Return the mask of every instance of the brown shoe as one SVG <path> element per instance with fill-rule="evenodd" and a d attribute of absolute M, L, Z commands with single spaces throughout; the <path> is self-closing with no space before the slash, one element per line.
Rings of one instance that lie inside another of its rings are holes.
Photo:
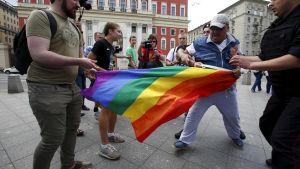
<path fill-rule="evenodd" d="M 92 163 L 91 162 L 81 161 L 74 161 L 74 163 L 73 167 L 69 168 L 72 169 L 87 169 L 91 167 L 92 165 Z"/>

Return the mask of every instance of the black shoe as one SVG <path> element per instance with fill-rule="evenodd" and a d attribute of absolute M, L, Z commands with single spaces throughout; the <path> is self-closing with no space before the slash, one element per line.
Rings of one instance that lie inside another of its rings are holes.
<path fill-rule="evenodd" d="M 98 107 L 94 107 L 93 111 L 96 112 L 98 112 L 98 110 L 99 112 Z"/>
<path fill-rule="evenodd" d="M 267 159 L 266 161 L 266 165 L 269 167 L 273 166 L 272 165 L 272 159 Z"/>
<path fill-rule="evenodd" d="M 85 113 L 81 113 L 80 115 L 81 117 L 85 115 Z"/>
<path fill-rule="evenodd" d="M 89 111 L 90 109 L 84 105 L 82 106 L 82 110 Z"/>
<path fill-rule="evenodd" d="M 244 140 L 245 139 L 246 139 L 245 133 L 241 130 L 240 131 L 240 139 Z"/>
<path fill-rule="evenodd" d="M 174 135 L 176 139 L 179 139 L 183 130 L 184 129 L 180 130 L 177 134 L 176 132 L 175 135 Z"/>
<path fill-rule="evenodd" d="M 76 135 L 79 136 L 83 136 L 84 135 L 84 131 L 80 129 L 77 129 Z"/>

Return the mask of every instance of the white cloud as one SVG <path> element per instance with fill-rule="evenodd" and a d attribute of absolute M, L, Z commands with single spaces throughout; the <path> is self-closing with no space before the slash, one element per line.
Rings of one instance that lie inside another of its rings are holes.
<path fill-rule="evenodd" d="M 188 9 L 188 17 L 190 21 L 189 26 L 189 30 L 191 30 L 204 23 L 210 20 L 211 20 L 212 17 L 222 10 L 233 4 L 239 0 L 189 0 Z"/>

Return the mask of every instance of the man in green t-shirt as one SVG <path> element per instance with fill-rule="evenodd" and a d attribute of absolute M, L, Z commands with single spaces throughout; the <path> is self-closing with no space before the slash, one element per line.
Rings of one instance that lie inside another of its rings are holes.
<path fill-rule="evenodd" d="M 80 115 L 82 102 L 82 98 L 79 87 L 74 83 L 78 72 L 78 66 L 87 69 L 93 68 L 98 69 L 94 61 L 87 58 L 82 57 L 83 52 L 82 47 L 82 38 L 80 30 L 72 23 L 76 17 L 76 12 L 80 6 L 79 1 L 75 0 L 51 0 L 51 7 L 49 11 L 54 17 L 57 23 L 57 30 L 55 34 L 51 36 L 50 24 L 47 16 L 45 12 L 38 10 L 34 10 L 30 15 L 26 24 L 26 32 L 28 47 L 30 53 L 33 60 L 29 68 L 27 77 L 29 101 L 32 110 L 37 120 L 41 130 L 41 140 L 35 150 L 33 157 L 33 169 L 49 169 L 51 161 L 59 146 L 60 148 L 61 169 L 88 168 L 92 163 L 78 161 L 74 161 L 74 152 L 76 141 L 76 132 L 80 123 Z"/>
<path fill-rule="evenodd" d="M 137 55 L 136 49 L 135 48 L 136 42 L 136 38 L 135 36 L 131 36 L 129 40 L 130 44 L 130 45 L 126 50 L 126 56 L 128 57 L 129 61 L 129 63 L 130 67 L 136 69 L 138 64 Z"/>

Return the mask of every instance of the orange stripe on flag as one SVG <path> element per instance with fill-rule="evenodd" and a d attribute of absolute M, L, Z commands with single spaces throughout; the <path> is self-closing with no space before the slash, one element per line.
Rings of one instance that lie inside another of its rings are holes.
<path fill-rule="evenodd" d="M 145 114 L 135 121 L 132 124 L 138 141 L 143 142 L 157 127 L 166 122 L 170 120 L 175 118 L 185 112 L 190 108 L 197 98 L 207 96 L 213 93 L 223 91 L 231 86 L 234 82 L 236 80 L 233 76 L 231 72 L 219 71 L 204 77 L 188 80 L 182 83 L 168 91 L 159 99 L 155 106 L 149 109 Z"/>

